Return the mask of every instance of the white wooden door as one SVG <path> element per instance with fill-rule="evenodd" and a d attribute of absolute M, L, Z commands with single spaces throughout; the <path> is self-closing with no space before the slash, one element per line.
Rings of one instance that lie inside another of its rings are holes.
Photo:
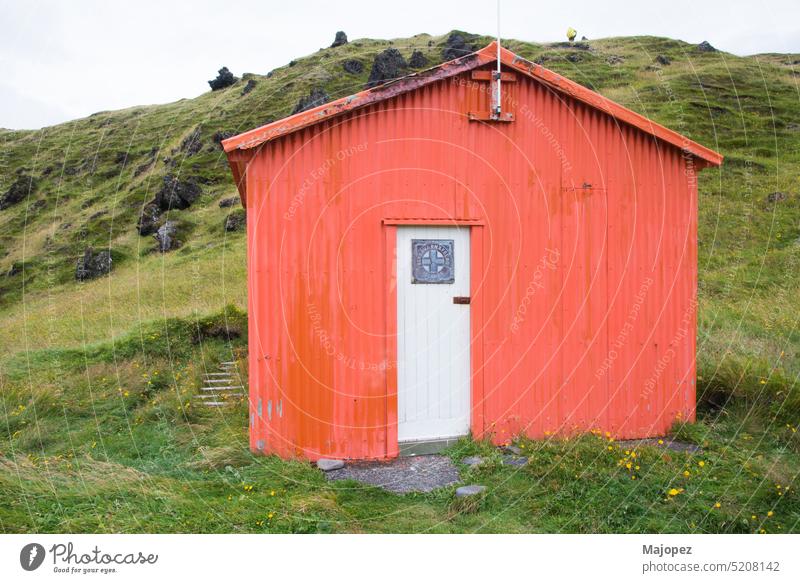
<path fill-rule="evenodd" d="M 470 305 L 466 303 L 470 294 L 470 231 L 468 227 L 409 227 L 397 228 L 398 406 L 398 442 L 425 441 L 461 436 L 470 432 Z"/>

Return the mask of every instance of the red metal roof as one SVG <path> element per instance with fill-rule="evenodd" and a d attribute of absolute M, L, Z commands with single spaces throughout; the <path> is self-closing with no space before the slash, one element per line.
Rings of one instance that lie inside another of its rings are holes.
<path fill-rule="evenodd" d="M 272 140 L 335 116 L 409 92 L 429 84 L 493 62 L 497 55 L 496 43 L 493 42 L 478 51 L 418 73 L 412 74 L 282 119 L 235 136 L 223 141 L 222 145 L 226 153 L 250 150 Z M 722 155 L 683 136 L 589 89 L 537 64 L 525 59 L 506 49 L 501 49 L 501 61 L 503 65 L 530 76 L 556 91 L 574 98 L 611 116 L 617 120 L 631 125 L 715 166 L 720 165 L 723 159 Z"/>

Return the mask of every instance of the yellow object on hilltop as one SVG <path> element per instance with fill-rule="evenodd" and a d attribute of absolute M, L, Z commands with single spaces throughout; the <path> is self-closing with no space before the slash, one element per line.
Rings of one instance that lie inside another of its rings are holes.
<path fill-rule="evenodd" d="M 577 34 L 577 31 L 571 27 L 570 26 L 567 30 L 567 37 L 570 42 L 573 42 Z"/>

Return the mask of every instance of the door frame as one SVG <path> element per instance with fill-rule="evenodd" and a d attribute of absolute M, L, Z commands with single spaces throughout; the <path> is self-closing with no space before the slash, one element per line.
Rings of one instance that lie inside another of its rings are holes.
<path fill-rule="evenodd" d="M 484 378 L 484 353 L 482 337 L 484 326 L 483 296 L 480 292 L 484 270 L 484 223 L 483 219 L 421 218 L 385 218 L 381 221 L 384 233 L 386 306 L 385 323 L 386 401 L 386 457 L 393 458 L 399 456 L 398 427 L 398 397 L 397 294 L 397 226 L 435 226 L 466 227 L 470 229 L 470 354 L 471 358 L 470 371 L 470 431 L 475 438 L 481 439 L 485 433 L 484 420 L 485 393 Z"/>

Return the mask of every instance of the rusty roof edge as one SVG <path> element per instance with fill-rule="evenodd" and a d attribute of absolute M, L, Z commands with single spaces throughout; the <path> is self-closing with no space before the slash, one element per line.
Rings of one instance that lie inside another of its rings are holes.
<path fill-rule="evenodd" d="M 314 124 L 318 122 L 404 93 L 492 62 L 496 57 L 496 42 L 494 41 L 485 47 L 473 53 L 354 94 L 251 130 L 222 141 L 223 150 L 229 154 L 235 151 L 249 150 L 271 140 Z M 719 166 L 723 160 L 722 155 L 605 97 L 600 94 L 523 57 L 501 47 L 501 62 L 541 82 L 551 88 L 572 97 L 621 121 L 639 129 L 715 166 Z"/>

